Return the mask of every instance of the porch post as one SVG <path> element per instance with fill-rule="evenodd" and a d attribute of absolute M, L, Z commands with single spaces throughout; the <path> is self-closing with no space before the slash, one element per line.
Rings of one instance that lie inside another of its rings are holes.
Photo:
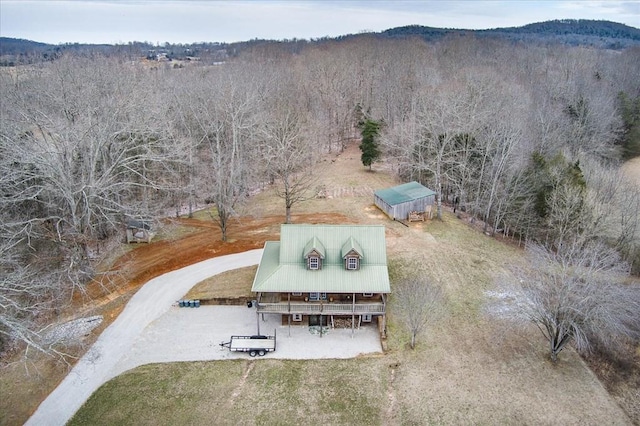
<path fill-rule="evenodd" d="M 257 295 L 257 299 L 256 314 L 257 330 L 257 334 L 260 335 L 260 314 L 258 308 L 260 304 L 261 298 L 261 293 L 260 291 Z"/>
<path fill-rule="evenodd" d="M 353 338 L 354 334 L 354 325 L 355 319 L 355 315 L 352 311 L 352 328 L 351 326 L 352 333 L 351 337 Z"/>
<path fill-rule="evenodd" d="M 386 314 L 383 314 L 382 317 L 382 333 L 385 338 L 386 338 Z"/>
<path fill-rule="evenodd" d="M 386 338 L 386 297 L 383 293 L 382 295 L 383 305 L 382 325 L 382 332 L 385 338 Z"/>
<path fill-rule="evenodd" d="M 355 293 L 352 293 L 352 334 L 352 339 L 354 335 L 355 319 Z"/>
<path fill-rule="evenodd" d="M 320 300 L 320 312 L 319 316 L 320 330 L 320 337 L 323 337 L 322 315 L 323 309 L 323 302 L 321 298 Z"/>

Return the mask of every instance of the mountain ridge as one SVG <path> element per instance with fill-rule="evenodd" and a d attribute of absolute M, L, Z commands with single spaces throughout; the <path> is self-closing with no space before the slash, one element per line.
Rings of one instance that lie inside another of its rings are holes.
<path fill-rule="evenodd" d="M 330 41 L 339 41 L 363 37 L 396 38 L 419 37 L 429 42 L 437 41 L 446 37 L 459 36 L 491 37 L 526 43 L 555 43 L 576 46 L 578 45 L 617 50 L 640 45 L 640 29 L 616 22 L 603 20 L 563 19 L 532 23 L 518 27 L 506 27 L 486 29 L 462 29 L 433 27 L 418 25 L 410 25 L 391 28 L 380 32 L 367 32 L 307 40 L 302 39 L 284 40 L 266 40 L 254 39 L 236 43 L 202 42 L 189 44 L 179 43 L 163 43 L 162 48 L 166 50 L 176 50 L 186 52 L 209 49 L 232 48 L 236 51 L 256 43 L 272 42 L 277 43 L 308 44 Z M 147 42 L 132 41 L 125 44 L 115 44 L 65 43 L 57 45 L 19 38 L 0 37 L 0 65 L 11 65 L 52 59 L 65 51 L 115 53 L 125 52 L 136 55 L 147 55 L 149 51 L 161 47 Z"/>
<path fill-rule="evenodd" d="M 449 35 L 475 35 L 481 37 L 491 36 L 524 41 L 545 41 L 554 40 L 561 43 L 575 45 L 591 45 L 596 47 L 615 48 L 623 48 L 635 45 L 640 45 L 640 29 L 616 22 L 603 20 L 585 20 L 565 19 L 533 23 L 518 27 L 507 27 L 475 30 L 431 27 L 416 25 L 397 27 L 383 31 L 379 34 L 385 37 L 419 36 L 429 41 L 433 41 Z"/>

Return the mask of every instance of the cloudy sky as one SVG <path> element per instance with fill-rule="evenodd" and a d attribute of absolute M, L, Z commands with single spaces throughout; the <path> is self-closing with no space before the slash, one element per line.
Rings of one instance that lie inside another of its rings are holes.
<path fill-rule="evenodd" d="M 200 0 L 0 0 L 0 36 L 20 38 L 55 44 L 68 42 L 93 43 L 125 43 L 131 41 L 146 41 L 154 43 L 228 42 L 243 41 L 255 38 L 271 39 L 312 38 L 350 34 L 366 31 L 380 31 L 394 27 L 415 24 L 437 27 L 479 29 L 514 26 L 555 19 L 604 19 L 640 28 L 640 0 L 617 1 L 613 0 L 507 0 L 497 1 L 471 0 L 349 1 L 317 0 L 313 1 L 283 0 L 226 1 Z"/>

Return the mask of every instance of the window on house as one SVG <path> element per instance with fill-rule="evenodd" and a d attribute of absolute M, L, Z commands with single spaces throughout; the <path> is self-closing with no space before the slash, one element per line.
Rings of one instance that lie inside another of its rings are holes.
<path fill-rule="evenodd" d="M 294 322 L 298 322 L 302 321 L 302 314 L 292 314 L 292 319 Z"/>
<path fill-rule="evenodd" d="M 326 293 L 311 292 L 310 294 L 309 292 L 309 300 L 312 301 L 326 300 Z"/>
<path fill-rule="evenodd" d="M 319 268 L 319 258 L 314 256 L 310 257 L 309 258 L 309 269 L 314 270 L 318 270 Z"/>
<path fill-rule="evenodd" d="M 372 315 L 370 314 L 363 314 L 362 317 L 362 322 L 368 323 L 372 322 Z"/>
<path fill-rule="evenodd" d="M 372 297 L 373 295 L 373 293 L 363 293 L 363 297 Z"/>
<path fill-rule="evenodd" d="M 347 269 L 350 270 L 357 270 L 358 268 L 358 261 L 359 259 L 355 257 L 349 257 L 347 260 Z"/>
<path fill-rule="evenodd" d="M 292 292 L 292 294 L 291 292 L 292 296 L 300 296 L 303 294 L 300 292 Z"/>

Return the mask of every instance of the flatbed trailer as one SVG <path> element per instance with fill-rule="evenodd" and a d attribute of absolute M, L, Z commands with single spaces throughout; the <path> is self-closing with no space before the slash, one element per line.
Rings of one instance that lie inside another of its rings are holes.
<path fill-rule="evenodd" d="M 237 352 L 248 352 L 251 357 L 259 356 L 263 356 L 268 352 L 272 352 L 276 350 L 276 331 L 274 330 L 274 336 L 260 335 L 243 336 L 239 335 L 232 335 L 229 342 L 220 343 L 220 346 L 229 348 L 230 351 Z"/>

